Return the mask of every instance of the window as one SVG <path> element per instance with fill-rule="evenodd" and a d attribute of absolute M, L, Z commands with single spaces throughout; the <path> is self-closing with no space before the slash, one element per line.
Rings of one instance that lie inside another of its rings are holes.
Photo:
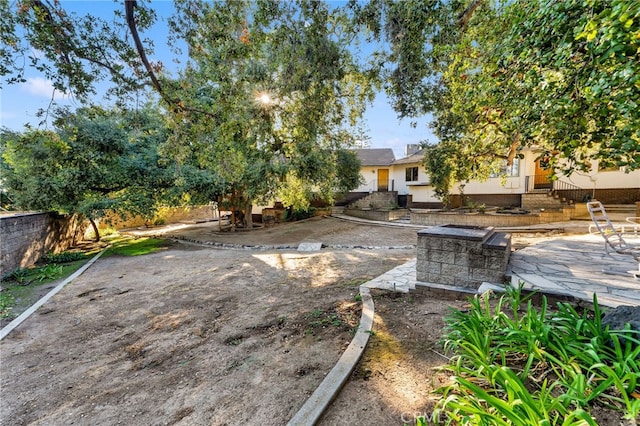
<path fill-rule="evenodd" d="M 491 178 L 495 178 L 503 176 L 510 177 L 519 177 L 519 170 L 520 158 L 514 158 L 512 165 L 508 166 L 505 160 L 501 166 L 499 171 L 495 172 L 490 175 Z"/>
<path fill-rule="evenodd" d="M 406 179 L 404 179 L 408 182 L 418 181 L 418 167 L 410 167 L 405 169 L 406 175 Z"/>

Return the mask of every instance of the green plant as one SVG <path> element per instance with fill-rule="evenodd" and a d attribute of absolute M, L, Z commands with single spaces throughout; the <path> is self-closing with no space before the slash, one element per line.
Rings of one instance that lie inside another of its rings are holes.
<path fill-rule="evenodd" d="M 50 264 L 52 265 L 47 265 L 37 270 L 35 280 L 38 282 L 48 281 L 57 279 L 62 273 L 63 267 L 60 265 Z"/>
<path fill-rule="evenodd" d="M 43 261 L 46 263 L 66 263 L 79 260 L 83 260 L 88 257 L 85 253 L 77 251 L 64 251 L 66 252 L 56 253 L 49 252 L 43 256 Z"/>
<path fill-rule="evenodd" d="M 111 255 L 133 256 L 149 254 L 168 247 L 169 244 L 168 240 L 152 238 L 141 238 L 117 237 L 111 240 L 111 245 L 106 254 Z"/>
<path fill-rule="evenodd" d="M 7 318 L 10 314 L 12 309 L 15 304 L 15 299 L 12 294 L 2 291 L 4 292 L 0 292 L 0 318 Z"/>
<path fill-rule="evenodd" d="M 547 424 L 551 425 L 580 424 L 595 424 L 588 412 L 589 406 L 596 401 L 622 413 L 626 419 L 636 419 L 640 411 L 640 404 L 634 393 L 640 381 L 640 338 L 629 326 L 623 330 L 610 330 L 602 327 L 602 313 L 595 296 L 592 310 L 577 311 L 573 306 L 564 303 L 558 304 L 557 310 L 550 310 L 544 297 L 539 308 L 534 307 L 530 296 L 524 296 L 521 284 L 518 288 L 507 287 L 506 293 L 496 300 L 487 296 L 470 298 L 468 311 L 453 311 L 446 317 L 447 329 L 444 345 L 454 353 L 451 364 L 445 367 L 455 373 L 455 384 L 441 389 L 443 397 L 434 415 L 446 412 L 451 422 L 474 424 Z"/>
<path fill-rule="evenodd" d="M 28 275 L 28 269 L 24 268 L 18 267 L 3 278 L 2 281 L 7 281 L 11 280 L 15 281 L 19 283 L 23 283 L 26 279 Z"/>

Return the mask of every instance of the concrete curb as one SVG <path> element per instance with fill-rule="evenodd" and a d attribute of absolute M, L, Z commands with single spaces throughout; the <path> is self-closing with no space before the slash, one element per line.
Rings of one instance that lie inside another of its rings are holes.
<path fill-rule="evenodd" d="M 211 247 L 217 249 L 242 250 L 249 251 L 267 251 L 274 250 L 295 251 L 299 249 L 299 244 L 291 245 L 292 244 L 274 245 L 249 245 L 229 243 L 223 243 L 212 241 L 206 241 L 174 235 L 150 235 L 148 237 L 169 239 L 176 242 Z M 352 245 L 326 244 L 322 244 L 322 249 L 329 249 L 378 250 L 411 250 L 416 248 L 416 245 L 384 246 Z"/>
<path fill-rule="evenodd" d="M 63 288 L 79 276 L 98 260 L 97 259 L 107 250 L 103 249 L 83 266 L 62 282 L 60 283 L 23 313 L 8 324 L 0 331 L 0 341 L 30 316 Z"/>
<path fill-rule="evenodd" d="M 363 353 L 369 338 L 372 329 L 374 316 L 374 306 L 373 299 L 368 288 L 360 286 L 360 294 L 362 298 L 362 311 L 360 324 L 353 339 L 337 363 L 310 397 L 289 422 L 288 426 L 303 426 L 316 424 L 326 409 L 348 379 L 350 375 Z"/>

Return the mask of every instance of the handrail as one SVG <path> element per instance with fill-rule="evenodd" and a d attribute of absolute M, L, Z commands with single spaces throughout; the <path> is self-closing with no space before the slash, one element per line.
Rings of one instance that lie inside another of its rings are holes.
<path fill-rule="evenodd" d="M 533 192 L 536 188 L 536 184 L 545 184 L 545 188 L 556 193 L 560 197 L 572 202 L 581 202 L 590 201 L 592 197 L 592 191 L 564 181 L 556 180 L 545 182 L 545 179 L 549 179 L 547 175 L 531 175 L 525 177 L 525 192 L 528 193 Z"/>
<path fill-rule="evenodd" d="M 591 201 L 592 197 L 592 190 L 582 188 L 573 184 L 566 182 L 557 180 L 553 182 L 553 190 L 561 197 L 574 202 L 586 202 Z"/>

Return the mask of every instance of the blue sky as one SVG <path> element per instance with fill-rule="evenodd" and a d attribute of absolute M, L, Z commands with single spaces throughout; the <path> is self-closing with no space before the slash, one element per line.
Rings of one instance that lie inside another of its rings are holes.
<path fill-rule="evenodd" d="M 426 119 L 418 120 L 416 128 L 412 127 L 409 120 L 399 120 L 396 113 L 391 108 L 385 95 L 380 92 L 364 116 L 364 127 L 369 135 L 372 148 L 392 148 L 397 158 L 404 157 L 404 145 L 418 143 L 424 140 L 433 142 L 437 140 L 428 127 Z M 0 125 L 15 130 L 24 130 L 24 125 L 28 123 L 35 127 L 42 120 L 36 116 L 38 110 L 47 108 L 51 101 L 53 90 L 51 83 L 35 70 L 29 70 L 25 76 L 28 82 L 17 85 L 7 85 L 3 82 L 0 97 Z M 152 38 L 155 42 L 155 51 L 154 59 L 160 59 L 165 64 L 170 64 L 173 55 L 165 45 L 167 29 L 163 18 L 171 14 L 172 4 L 168 1 L 157 1 L 150 4 L 157 10 L 159 19 L 155 27 L 149 32 L 142 34 L 143 38 Z M 65 9 L 82 14 L 89 12 L 102 17 L 111 16 L 115 7 L 122 7 L 120 2 L 116 4 L 111 1 L 62 1 Z M 55 99 L 58 104 L 66 104 L 76 107 L 80 106 L 75 100 L 61 93 L 55 93 Z"/>

